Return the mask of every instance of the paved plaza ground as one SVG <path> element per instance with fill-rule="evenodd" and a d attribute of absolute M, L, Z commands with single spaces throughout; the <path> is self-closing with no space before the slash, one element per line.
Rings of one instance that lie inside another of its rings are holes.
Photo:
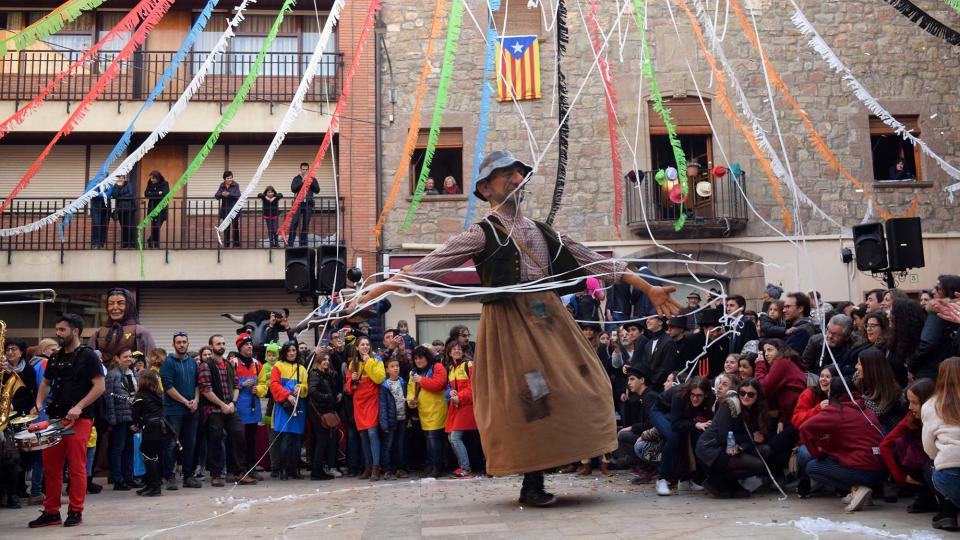
<path fill-rule="evenodd" d="M 459 480 L 374 482 L 345 479 L 323 482 L 272 480 L 251 487 L 194 489 L 165 492 L 164 497 L 144 499 L 131 492 L 104 491 L 87 497 L 83 525 L 73 529 L 57 527 L 29 530 L 26 524 L 37 515 L 39 507 L 0 511 L 0 538 L 29 539 L 94 537 L 108 539 L 162 538 L 293 539 L 481 538 L 487 540 L 506 538 L 747 538 L 787 540 L 817 538 L 828 540 L 870 538 L 923 539 L 960 537 L 959 533 L 947 533 L 930 529 L 930 514 L 914 515 L 905 512 L 906 500 L 891 504 L 880 502 L 856 514 L 846 514 L 838 497 L 779 500 L 770 492 L 745 500 L 717 500 L 703 493 L 688 493 L 658 498 L 651 485 L 632 486 L 626 473 L 610 478 L 549 475 L 546 486 L 562 499 L 551 509 L 522 508 L 516 503 L 520 477 Z"/>

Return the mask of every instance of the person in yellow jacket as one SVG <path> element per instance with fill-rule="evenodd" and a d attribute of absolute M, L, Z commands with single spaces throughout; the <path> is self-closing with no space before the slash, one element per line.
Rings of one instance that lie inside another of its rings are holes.
<path fill-rule="evenodd" d="M 435 478 L 441 475 L 443 443 L 448 406 L 444 397 L 448 382 L 446 370 L 429 348 L 419 345 L 413 352 L 414 365 L 411 371 L 407 389 L 407 404 L 412 409 L 416 409 L 426 441 L 428 466 L 422 475 Z"/>
<path fill-rule="evenodd" d="M 273 426 L 277 434 L 279 450 L 280 466 L 274 468 L 279 470 L 279 476 L 281 480 L 301 478 L 299 470 L 300 443 L 305 432 L 306 420 L 306 397 L 308 393 L 308 370 L 299 363 L 297 344 L 289 341 L 280 349 L 280 358 L 271 370 L 270 379 L 270 396 L 275 403 L 273 410 Z"/>
<path fill-rule="evenodd" d="M 270 375 L 277 360 L 280 348 L 280 345 L 276 342 L 270 342 L 265 347 L 265 357 L 263 365 L 258 376 L 258 380 L 255 392 L 258 396 L 269 398 L 269 393 Z M 267 399 L 265 412 L 261 420 L 263 424 L 268 427 L 269 447 L 269 468 L 271 472 L 271 477 L 277 478 L 279 474 L 279 450 L 278 445 L 274 443 L 276 437 L 276 433 L 273 429 L 273 413 L 274 403 L 273 399 Z"/>
<path fill-rule="evenodd" d="M 386 379 L 386 373 L 381 357 L 372 354 L 370 341 L 366 336 L 358 338 L 349 356 L 348 379 L 345 383 L 345 391 L 353 397 L 354 420 L 361 441 L 364 463 L 364 469 L 357 479 L 369 479 L 376 482 L 380 477 L 379 403 L 380 384 Z"/>

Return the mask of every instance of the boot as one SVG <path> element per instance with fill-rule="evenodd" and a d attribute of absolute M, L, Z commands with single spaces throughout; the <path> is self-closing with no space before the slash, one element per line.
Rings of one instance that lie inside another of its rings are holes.
<path fill-rule="evenodd" d="M 372 465 L 366 465 L 363 470 L 363 471 L 357 478 L 361 480 L 368 479 L 370 478 L 372 471 Z"/>
<path fill-rule="evenodd" d="M 525 473 L 518 502 L 522 505 L 527 505 L 539 507 L 551 506 L 556 500 L 555 496 L 545 491 L 544 480 L 544 476 L 542 472 L 536 473 Z"/>
<path fill-rule="evenodd" d="M 591 463 L 581 463 L 576 471 L 576 475 L 581 476 L 587 476 L 592 475 L 593 468 Z"/>
<path fill-rule="evenodd" d="M 613 473 L 609 470 L 609 466 L 610 466 L 609 462 L 601 461 L 600 468 L 600 475 L 606 477 L 613 476 Z"/>
<path fill-rule="evenodd" d="M 381 480 L 382 474 L 381 469 L 379 465 L 373 465 L 371 471 L 370 475 L 369 477 L 370 481 L 377 481 Z"/>

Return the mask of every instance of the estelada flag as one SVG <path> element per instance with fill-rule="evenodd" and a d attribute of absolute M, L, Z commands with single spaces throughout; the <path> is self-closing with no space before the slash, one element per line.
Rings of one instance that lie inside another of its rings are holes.
<path fill-rule="evenodd" d="M 496 75 L 497 79 L 498 101 L 511 101 L 511 91 L 517 100 L 537 99 L 541 98 L 540 54 L 537 36 L 533 35 L 526 36 L 506 36 L 498 38 L 496 55 L 497 61 Z"/>

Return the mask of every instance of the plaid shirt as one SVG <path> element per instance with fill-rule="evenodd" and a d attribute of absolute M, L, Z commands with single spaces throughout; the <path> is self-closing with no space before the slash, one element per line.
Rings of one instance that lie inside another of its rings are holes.
<path fill-rule="evenodd" d="M 199 367 L 198 378 L 198 385 L 201 395 L 208 392 L 214 392 L 212 382 L 213 380 L 211 370 L 206 362 L 201 362 Z M 220 398 L 225 403 L 230 403 L 232 400 L 232 388 L 228 388 L 227 369 L 224 361 L 221 359 L 216 360 L 220 381 L 220 387 L 226 395 Z M 220 407 L 207 401 L 208 404 L 204 406 L 203 410 L 204 414 L 208 414 L 221 413 Z"/>

